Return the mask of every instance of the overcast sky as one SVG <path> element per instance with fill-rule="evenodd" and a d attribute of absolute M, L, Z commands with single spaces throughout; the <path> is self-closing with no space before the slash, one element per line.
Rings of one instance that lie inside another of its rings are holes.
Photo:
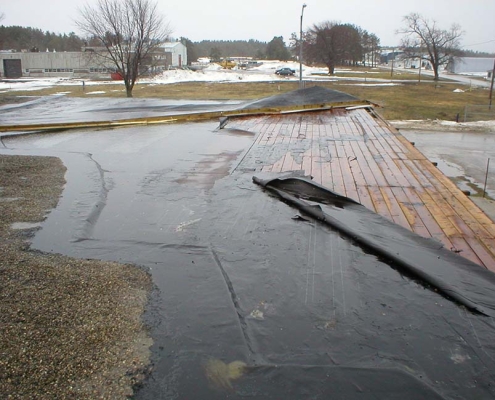
<path fill-rule="evenodd" d="M 440 27 L 447 29 L 454 23 L 460 24 L 465 33 L 461 45 L 473 50 L 495 52 L 495 0 L 417 0 L 411 1 L 389 0 L 307 0 L 303 23 L 304 30 L 313 24 L 328 20 L 355 24 L 378 36 L 382 45 L 396 46 L 401 38 L 394 33 L 402 26 L 403 17 L 412 12 L 417 12 L 431 19 L 436 20 Z M 240 39 L 254 39 L 262 41 L 269 41 L 275 36 L 283 36 L 287 43 L 292 32 L 299 32 L 301 10 L 303 1 L 287 0 L 157 0 L 160 10 L 172 27 L 174 37 L 186 37 L 194 41 L 206 39 L 231 40 Z M 14 25 L 27 26 L 58 33 L 78 32 L 74 22 L 78 15 L 78 9 L 85 4 L 94 4 L 97 0 L 0 0 L 0 11 L 5 14 L 2 24 L 7 26 Z"/>

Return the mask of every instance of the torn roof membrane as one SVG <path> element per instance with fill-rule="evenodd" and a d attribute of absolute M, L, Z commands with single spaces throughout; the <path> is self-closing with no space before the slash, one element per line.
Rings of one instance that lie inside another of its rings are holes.
<path fill-rule="evenodd" d="M 387 263 L 422 282 L 425 286 L 430 287 L 471 310 L 487 316 L 495 317 L 495 274 L 444 248 L 439 246 L 438 242 L 423 238 L 367 209 L 362 205 L 303 178 L 288 178 L 263 180 L 253 176 L 254 182 L 275 193 L 283 200 L 303 212 L 337 230 L 353 241 L 371 251 Z"/>

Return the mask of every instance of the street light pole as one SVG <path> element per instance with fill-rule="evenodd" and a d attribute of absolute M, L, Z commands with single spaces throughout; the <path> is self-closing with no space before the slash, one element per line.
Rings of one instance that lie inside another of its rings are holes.
<path fill-rule="evenodd" d="M 491 76 L 491 82 L 489 98 L 489 108 L 491 111 L 492 105 L 492 98 L 494 85 L 495 77 L 495 61 L 494 59 L 494 64 Z"/>
<path fill-rule="evenodd" d="M 299 71 L 300 69 L 299 82 L 299 88 L 302 88 L 302 67 L 303 47 L 303 18 L 304 10 L 307 5 L 303 3 L 302 8 L 300 22 L 300 44 L 299 42 L 300 49 L 299 60 L 300 66 Z"/>

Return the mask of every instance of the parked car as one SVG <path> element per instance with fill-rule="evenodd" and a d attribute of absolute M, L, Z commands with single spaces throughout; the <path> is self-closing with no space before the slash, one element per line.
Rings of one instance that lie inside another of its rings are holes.
<path fill-rule="evenodd" d="M 290 76 L 294 75 L 296 71 L 290 68 L 286 67 L 282 68 L 281 68 L 275 71 L 275 74 L 285 76 Z"/>
<path fill-rule="evenodd" d="M 239 64 L 239 68 L 242 69 L 248 69 L 260 66 L 264 64 L 257 61 L 250 60 Z"/>

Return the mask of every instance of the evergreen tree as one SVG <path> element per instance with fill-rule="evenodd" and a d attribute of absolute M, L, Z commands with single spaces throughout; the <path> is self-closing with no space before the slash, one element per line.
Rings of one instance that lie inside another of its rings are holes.
<path fill-rule="evenodd" d="M 188 65 L 191 65 L 191 63 L 197 61 L 198 57 L 196 50 L 195 44 L 190 40 L 188 38 L 182 37 L 181 36 L 180 41 L 186 46 L 187 50 L 187 53 Z"/>
<path fill-rule="evenodd" d="M 273 59 L 277 60 L 286 61 L 290 59 L 290 53 L 286 46 L 282 36 L 278 36 L 280 37 L 275 37 L 268 43 L 266 51 L 266 57 L 269 59 Z"/>
<path fill-rule="evenodd" d="M 212 47 L 209 54 L 209 59 L 210 57 L 211 61 L 219 61 L 221 58 L 222 54 L 219 48 L 217 47 Z"/>

